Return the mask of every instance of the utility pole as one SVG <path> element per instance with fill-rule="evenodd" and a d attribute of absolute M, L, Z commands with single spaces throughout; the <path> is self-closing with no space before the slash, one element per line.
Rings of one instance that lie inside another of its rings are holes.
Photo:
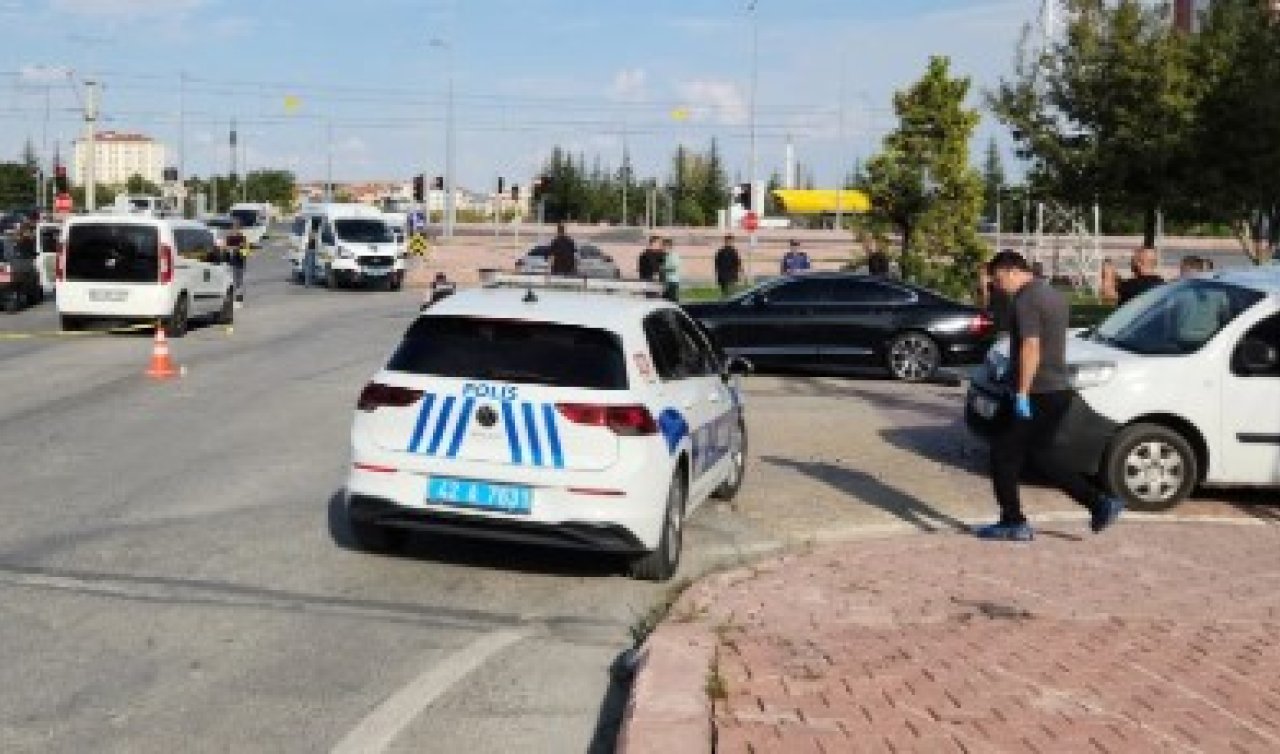
<path fill-rule="evenodd" d="M 185 103 L 186 75 L 184 71 L 179 73 L 179 123 L 178 146 L 178 186 L 177 190 L 181 199 L 181 215 L 186 218 L 187 214 L 186 179 L 185 166 L 186 135 L 185 128 Z"/>
<path fill-rule="evenodd" d="M 99 82 L 92 80 L 87 80 L 84 85 L 86 90 L 84 115 L 86 123 L 86 159 L 85 198 L 86 210 L 91 212 L 96 209 L 97 154 L 96 153 L 97 141 L 96 124 L 98 116 L 98 90 Z"/>
<path fill-rule="evenodd" d="M 751 207 L 758 213 L 762 213 L 763 201 L 757 202 L 756 190 L 757 172 L 757 136 L 756 123 L 758 72 L 759 29 L 757 11 L 758 0 L 750 0 L 746 8 L 751 15 L 752 33 L 751 72 L 749 106 L 749 181 L 751 196 Z M 757 233 L 752 229 L 749 233 L 749 238 L 746 280 L 749 285 L 753 280 L 754 261 L 757 242 Z"/>
<path fill-rule="evenodd" d="M 326 139 L 327 149 L 326 178 L 324 196 L 326 204 L 333 202 L 332 178 L 333 162 L 333 130 L 332 119 L 326 120 Z"/>
<path fill-rule="evenodd" d="M 456 136 L 453 57 L 453 51 L 451 43 L 448 49 L 449 69 L 447 90 L 446 169 L 445 224 L 445 236 L 450 239 L 454 237 L 456 221 Z"/>

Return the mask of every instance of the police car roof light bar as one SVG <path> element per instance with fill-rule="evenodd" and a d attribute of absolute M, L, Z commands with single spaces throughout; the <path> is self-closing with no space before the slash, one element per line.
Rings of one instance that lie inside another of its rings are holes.
<path fill-rule="evenodd" d="M 514 288 L 586 292 L 651 297 L 662 296 L 663 288 L 660 284 L 641 280 L 602 279 L 573 276 L 510 273 L 489 269 L 480 269 L 479 274 L 481 285 L 486 288 Z"/>

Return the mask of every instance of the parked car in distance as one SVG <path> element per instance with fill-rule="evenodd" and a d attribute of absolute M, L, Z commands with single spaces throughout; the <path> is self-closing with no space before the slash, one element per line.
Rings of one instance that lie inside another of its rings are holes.
<path fill-rule="evenodd" d="M 37 304 L 43 300 L 44 292 L 37 267 L 38 253 L 34 244 L 23 244 L 11 236 L 0 237 L 0 304 L 6 313 L 15 313 L 26 306 Z"/>
<path fill-rule="evenodd" d="M 612 257 L 602 251 L 599 247 L 587 244 L 577 246 L 577 272 L 581 277 L 615 279 L 622 277 L 620 269 Z M 546 246 L 536 246 L 516 262 L 516 271 L 525 274 L 548 274 L 550 270 L 550 248 Z"/>
<path fill-rule="evenodd" d="M 713 333 L 728 354 L 747 357 L 761 369 L 788 368 L 837 372 L 859 367 L 878 366 L 886 368 L 896 379 L 915 382 L 929 380 L 942 366 L 980 363 L 995 338 L 993 321 L 978 308 L 953 301 L 923 288 L 898 281 L 849 273 L 815 273 L 771 280 L 721 302 L 687 304 L 684 309 Z"/>

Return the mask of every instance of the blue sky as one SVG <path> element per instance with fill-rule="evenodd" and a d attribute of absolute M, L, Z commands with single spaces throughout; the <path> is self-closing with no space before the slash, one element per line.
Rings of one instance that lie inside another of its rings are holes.
<path fill-rule="evenodd" d="M 186 172 L 203 175 L 230 167 L 225 132 L 237 117 L 251 167 L 287 167 L 306 179 L 323 178 L 331 148 L 337 180 L 394 179 L 443 173 L 445 94 L 451 71 L 456 95 L 459 176 L 462 184 L 483 189 L 499 176 L 524 184 L 555 143 L 617 165 L 625 142 L 641 175 L 664 171 L 677 142 L 701 147 L 718 137 L 732 172 L 746 173 L 752 21 L 744 0 L 654 0 L 646 3 L 543 0 L 0 0 L 0 27 L 9 30 L 0 54 L 0 159 L 12 159 L 28 137 L 38 145 L 69 142 L 80 129 L 73 89 L 51 69 L 73 69 L 78 77 L 95 72 L 105 83 L 103 127 L 148 133 L 177 149 L 184 131 Z M 1010 70 L 1021 27 L 1036 14 L 1038 0 L 758 0 L 759 66 L 757 113 L 760 173 L 781 168 L 787 135 L 819 182 L 835 181 L 843 165 L 863 157 L 891 124 L 891 94 L 920 75 L 930 54 L 951 55 L 955 71 L 974 78 L 973 104 L 980 104 L 979 92 Z M 987 117 L 979 140 L 999 130 Z"/>

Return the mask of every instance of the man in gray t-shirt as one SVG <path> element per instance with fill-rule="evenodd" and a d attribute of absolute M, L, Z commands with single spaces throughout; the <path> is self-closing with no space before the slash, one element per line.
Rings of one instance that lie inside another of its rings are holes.
<path fill-rule="evenodd" d="M 995 495 L 1000 507 L 1000 520 L 995 524 L 978 528 L 975 532 L 982 539 L 1029 541 L 1035 536 L 1023 513 L 1019 495 L 1020 477 L 1029 459 L 1048 478 L 1091 512 L 1092 530 L 1098 533 L 1116 521 L 1124 506 L 1119 499 L 1107 496 L 1080 474 L 1058 465 L 1050 450 L 1061 423 L 1066 416 L 1075 397 L 1071 389 L 1065 354 L 1070 309 L 1065 298 L 1044 281 L 1036 279 L 1024 257 L 1014 252 L 1001 252 L 992 260 L 991 267 L 996 285 L 1013 300 L 1010 327 L 1010 369 L 1004 380 L 1013 397 L 1012 418 L 991 438 L 991 474 Z"/>

